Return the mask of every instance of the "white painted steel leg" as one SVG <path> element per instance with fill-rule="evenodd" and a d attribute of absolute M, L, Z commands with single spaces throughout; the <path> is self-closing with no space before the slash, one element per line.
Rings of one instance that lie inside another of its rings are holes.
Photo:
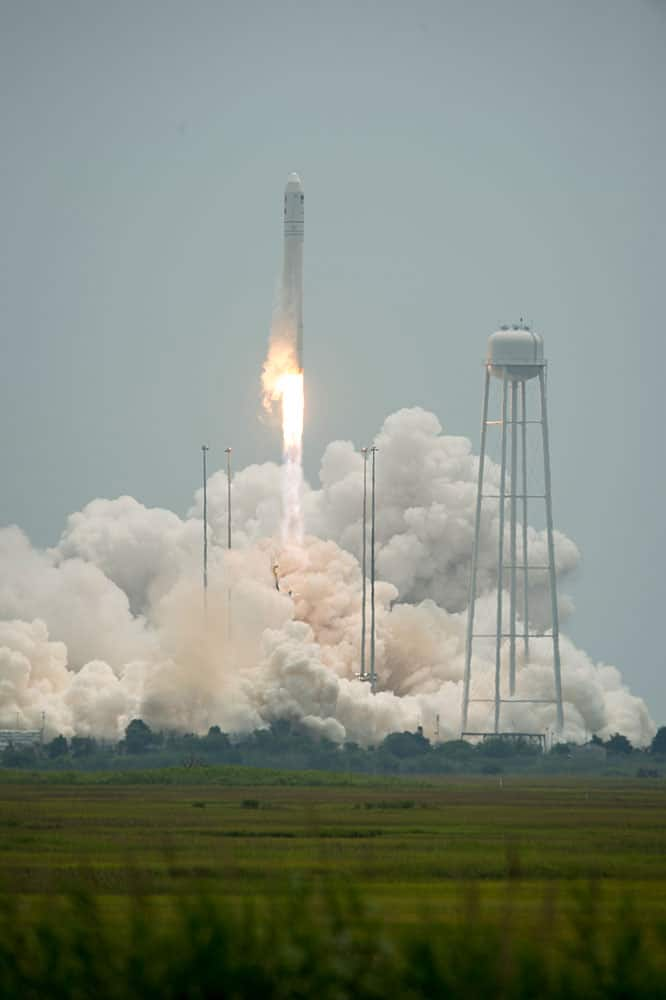
<path fill-rule="evenodd" d="M 227 547 L 229 551 L 232 547 L 231 524 L 232 526 L 231 487 L 231 455 L 232 449 L 228 446 L 225 450 L 227 461 Z M 230 585 L 227 589 L 227 637 L 230 642 L 233 637 L 232 602 L 231 588 Z"/>
<path fill-rule="evenodd" d="M 361 654 L 360 677 L 362 681 L 366 679 L 366 634 L 367 574 L 367 454 L 367 448 L 362 448 L 363 460 L 363 507 L 362 516 L 363 520 L 362 527 L 362 602 L 361 625 Z"/>
<path fill-rule="evenodd" d="M 501 459 L 499 506 L 499 528 L 497 582 L 497 620 L 495 670 L 495 698 L 494 727 L 495 733 L 499 732 L 501 697 L 501 657 L 503 626 L 503 583 L 504 537 L 506 484 L 507 422 L 508 385 L 507 375 L 505 370 L 502 383 Z"/>
<path fill-rule="evenodd" d="M 374 694 L 376 683 L 375 656 L 375 513 L 376 509 L 375 504 L 375 458 L 377 449 L 374 445 L 371 449 L 372 460 L 371 473 L 371 618 L 370 641 L 370 679 L 371 689 Z"/>
<path fill-rule="evenodd" d="M 526 382 L 522 380 L 521 387 L 522 458 L 522 491 L 523 495 L 522 504 L 522 551 L 523 573 L 523 621 L 524 655 L 525 665 L 529 660 L 529 594 L 528 589 L 529 585 L 528 560 L 528 518 L 527 431 Z"/>
<path fill-rule="evenodd" d="M 517 582 L 517 519 L 518 457 L 518 381 L 512 378 L 511 383 L 511 482 L 510 505 L 510 558 L 511 562 L 510 577 L 510 623 L 509 627 L 510 637 L 510 653 L 509 686 L 510 695 L 514 697 L 516 686 L 516 604 Z"/>
<path fill-rule="evenodd" d="M 541 415 L 543 443 L 545 496 L 549 573 L 552 622 L 553 660 L 557 716 L 557 732 L 561 733 L 564 725 L 559 640 L 559 616 L 557 600 L 553 528 L 551 482 L 549 437 L 548 430 L 546 387 L 543 367 L 539 371 L 539 381 L 541 400 Z"/>
<path fill-rule="evenodd" d="M 488 405 L 490 378 L 490 369 L 486 368 L 482 413 L 480 451 L 477 484 L 477 491 L 473 548 L 468 609 L 463 696 L 461 733 L 467 730 L 470 689 L 471 667 L 477 572 L 483 485 L 486 444 Z"/>
<path fill-rule="evenodd" d="M 207 506 L 207 456 L 208 446 L 202 444 L 202 466 L 203 488 L 203 580 L 204 602 L 204 609 L 207 614 L 208 604 L 207 600 L 208 578 L 208 529 Z"/>

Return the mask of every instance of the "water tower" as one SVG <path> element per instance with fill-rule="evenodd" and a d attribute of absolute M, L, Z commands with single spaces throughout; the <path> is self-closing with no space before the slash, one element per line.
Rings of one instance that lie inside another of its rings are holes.
<path fill-rule="evenodd" d="M 556 730 L 563 731 L 563 713 L 559 641 L 559 627 L 554 554 L 550 461 L 546 392 L 546 364 L 542 337 L 521 322 L 517 326 L 501 328 L 489 338 L 485 372 L 474 540 L 467 628 L 462 714 L 462 733 L 467 735 L 470 703 L 485 702 L 494 705 L 494 734 L 501 734 L 502 706 L 508 704 L 553 704 L 556 709 Z M 497 601 L 494 633 L 475 633 L 474 626 L 481 519 L 485 502 L 498 503 Z M 516 692 L 516 654 L 522 648 L 523 663 L 529 662 L 531 639 L 552 643 L 553 681 L 553 698 L 521 698 Z M 471 697 L 474 639 L 494 639 L 494 689 L 492 697 Z M 530 573 L 538 570 L 547 572 L 551 621 L 551 628 L 530 631 L 529 592 Z M 528 500 L 544 503 L 547 541 L 546 565 L 531 563 L 528 544 Z M 483 493 L 488 426 L 498 426 L 501 435 L 500 492 Z M 543 463 L 543 483 L 537 488 L 531 483 L 528 462 L 528 424 L 540 427 L 540 440 Z M 493 378 L 500 383 L 500 420 L 488 420 L 490 389 Z M 538 391 L 537 413 L 528 415 L 527 383 L 536 378 Z M 519 578 L 522 602 L 518 608 Z M 507 512 L 509 528 L 507 546 L 506 531 Z M 506 614 L 505 599 L 508 603 L 508 620 Z"/>

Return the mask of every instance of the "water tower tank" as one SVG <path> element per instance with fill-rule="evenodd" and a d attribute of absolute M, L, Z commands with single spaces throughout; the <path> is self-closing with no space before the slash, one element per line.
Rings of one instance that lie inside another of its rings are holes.
<path fill-rule="evenodd" d="M 544 366 L 544 357 L 543 338 L 529 329 L 525 324 L 511 327 L 503 327 L 490 336 L 488 343 L 487 363 L 491 366 L 492 374 L 499 378 L 503 378 L 505 374 L 509 379 L 526 380 L 536 377 L 540 368 Z"/>

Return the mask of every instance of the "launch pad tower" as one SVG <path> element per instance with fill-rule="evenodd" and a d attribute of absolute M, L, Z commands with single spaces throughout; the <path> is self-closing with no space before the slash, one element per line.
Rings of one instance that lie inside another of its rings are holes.
<path fill-rule="evenodd" d="M 553 530 L 550 459 L 546 391 L 546 364 L 542 337 L 521 322 L 518 326 L 501 328 L 489 338 L 485 370 L 475 524 L 467 629 L 462 712 L 462 735 L 472 735 L 468 730 L 470 705 L 480 701 L 494 706 L 493 734 L 501 734 L 502 706 L 514 703 L 555 705 L 557 733 L 564 729 Z M 481 519 L 486 501 L 498 503 L 497 601 L 494 633 L 477 633 L 474 628 Z M 534 639 L 552 642 L 553 697 L 548 699 L 520 698 L 516 692 L 516 662 L 522 646 L 523 663 L 529 663 L 530 643 Z M 493 697 L 471 697 L 473 646 L 476 639 L 494 640 L 495 667 Z M 532 571 L 547 571 L 552 628 L 530 631 L 529 582 Z M 528 500 L 544 502 L 547 543 L 546 565 L 530 563 L 528 543 Z M 488 427 L 498 425 L 501 436 L 501 454 L 499 492 L 483 493 Z M 528 479 L 528 427 L 531 423 L 540 428 L 543 463 L 543 482 L 537 493 Z M 493 378 L 501 383 L 500 420 L 488 420 L 490 389 Z M 536 379 L 538 387 L 538 414 L 528 420 L 527 383 Z M 508 618 L 504 601 L 508 595 Z M 508 546 L 506 535 L 508 505 Z M 518 608 L 519 580 L 521 604 Z M 508 665 L 508 686 L 505 678 Z"/>

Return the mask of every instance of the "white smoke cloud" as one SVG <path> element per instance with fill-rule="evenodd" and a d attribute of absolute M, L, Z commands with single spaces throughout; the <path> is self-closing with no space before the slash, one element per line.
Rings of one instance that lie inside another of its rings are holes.
<path fill-rule="evenodd" d="M 401 410 L 387 418 L 377 438 L 377 574 L 397 587 L 401 601 L 414 602 L 430 599 L 450 611 L 462 611 L 467 607 L 479 457 L 472 454 L 470 440 L 443 434 L 437 417 L 419 408 Z M 360 558 L 362 534 L 362 458 L 350 442 L 335 442 L 328 447 L 322 459 L 321 490 L 306 497 L 307 526 L 314 534 L 334 540 Z M 495 586 L 498 524 L 498 505 L 485 505 L 481 528 L 478 585 L 480 594 Z M 561 534 L 556 532 L 556 566 L 561 577 L 575 568 L 580 558 L 575 544 Z M 548 589 L 545 574 L 532 580 L 530 602 L 537 625 L 548 621 Z M 547 560 L 546 533 L 529 529 L 528 544 L 532 563 L 543 565 Z M 490 461 L 486 462 L 485 493 L 499 493 L 499 469 Z M 564 616 L 572 609 L 567 600 L 560 602 Z"/>
<path fill-rule="evenodd" d="M 0 620 L 21 619 L 29 621 L 38 618 L 47 623 L 51 633 L 67 646 L 69 668 L 76 670 L 92 659 L 104 659 L 117 673 L 129 659 L 149 657 L 154 646 L 154 638 L 150 633 L 142 616 L 131 614 L 128 595 L 104 570 L 104 559 L 98 564 L 95 553 L 70 551 L 71 558 L 63 559 L 58 549 L 39 551 L 33 548 L 25 535 L 16 527 L 0 529 Z M 92 504 L 77 517 L 85 519 L 87 510 L 96 506 Z M 111 524 L 110 514 L 105 526 Z"/>
<path fill-rule="evenodd" d="M 280 718 L 295 719 L 331 739 L 375 743 L 389 732 L 423 725 L 432 734 L 437 716 L 442 739 L 459 735 L 465 628 L 478 461 L 466 439 L 444 435 L 434 415 L 413 408 L 389 416 L 377 437 L 377 669 L 381 688 L 375 696 L 358 678 L 361 629 L 361 550 L 362 458 L 349 442 L 333 442 L 323 455 L 319 489 L 305 491 L 306 537 L 302 545 L 285 546 L 280 542 L 282 470 L 270 462 L 237 472 L 232 483 L 233 549 L 226 551 L 227 481 L 222 471 L 209 478 L 210 556 L 208 606 L 204 612 L 200 575 L 202 521 L 201 490 L 184 520 L 167 510 L 149 509 L 130 497 L 94 501 L 69 518 L 58 547 L 39 552 L 15 526 L 0 530 L 0 726 L 38 726 L 45 712 L 48 732 L 118 738 L 131 718 L 142 717 L 153 727 L 203 732 L 214 723 L 231 732 L 248 731 Z M 567 737 L 583 740 L 588 733 L 624 732 L 634 743 L 647 743 L 655 730 L 645 704 L 627 690 L 617 669 L 593 662 L 563 636 L 562 663 Z M 482 526 L 477 616 L 480 631 L 493 631 L 498 513 L 490 508 Z M 524 697 L 552 698 L 553 685 L 550 643 L 540 640 L 532 643 L 530 664 L 518 660 L 518 686 Z M 554 705 L 509 705 L 504 726 L 539 731 L 555 722 Z M 475 651 L 474 681 L 479 698 L 492 691 L 495 658 L 492 643 L 480 643 Z M 536 625 L 548 627 L 546 581 L 534 579 L 529 594 Z M 576 545 L 558 533 L 555 553 L 560 579 L 578 563 Z M 535 563 L 546 557 L 544 533 L 530 529 L 530 550 Z M 474 705 L 473 725 L 488 728 L 490 720 L 486 706 Z M 497 469 L 489 464 L 489 486 L 497 485 Z"/>

